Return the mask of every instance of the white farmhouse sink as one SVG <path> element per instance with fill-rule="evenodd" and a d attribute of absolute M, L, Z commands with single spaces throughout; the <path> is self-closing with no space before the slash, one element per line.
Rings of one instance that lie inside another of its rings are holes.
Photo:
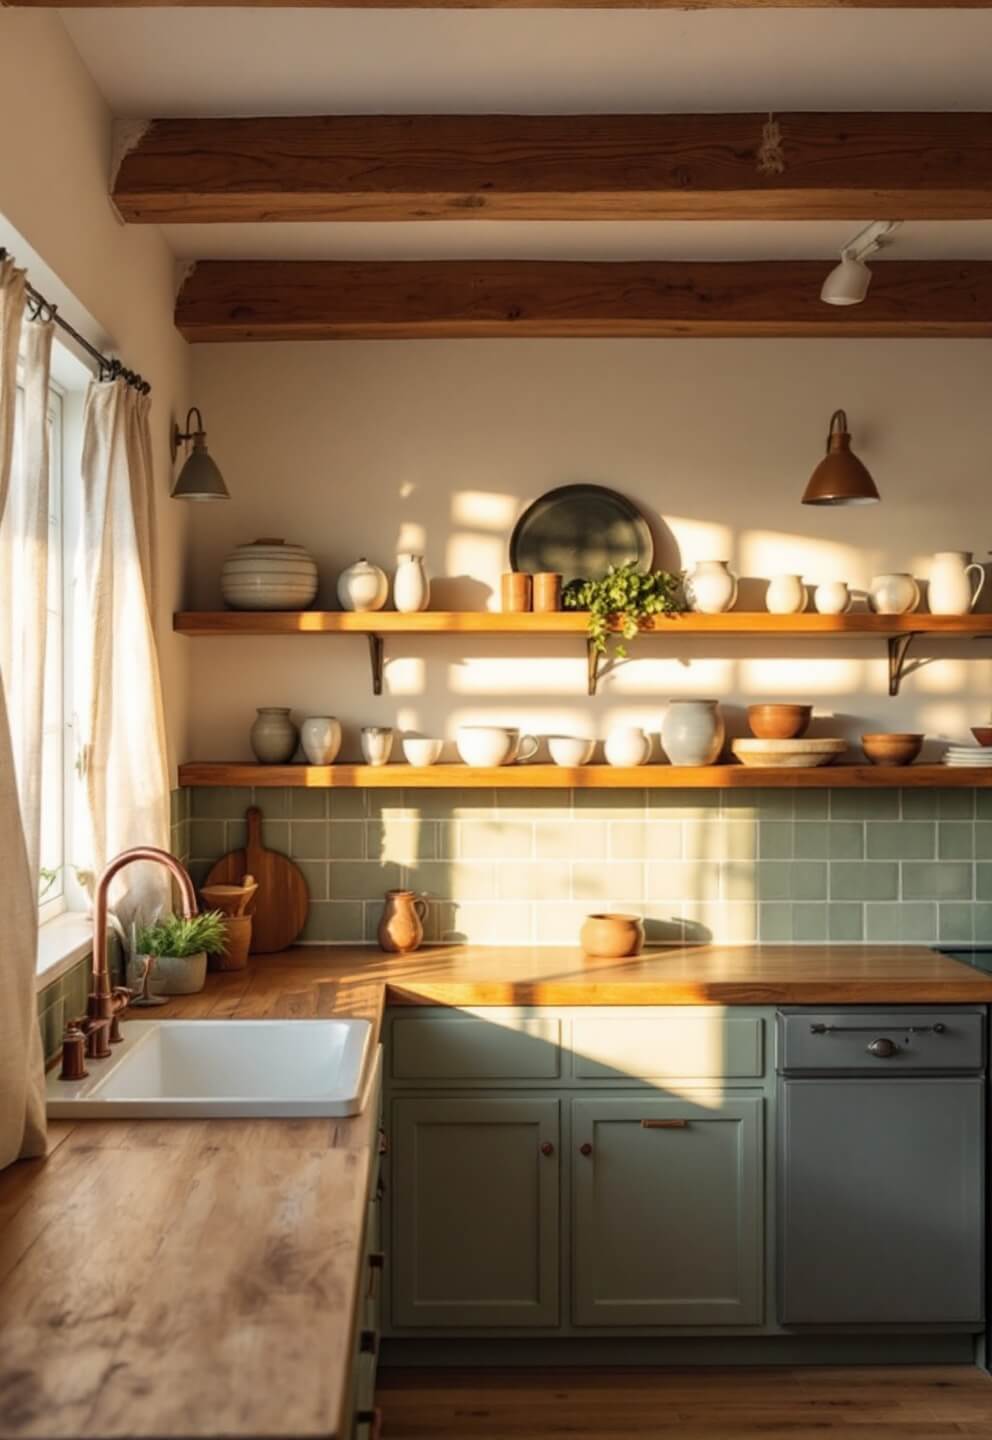
<path fill-rule="evenodd" d="M 347 1116 L 361 1112 L 371 1071 L 372 1033 L 369 1021 L 357 1019 L 314 1020 L 174 1020 L 126 1022 L 122 1027 L 123 1041 L 105 1061 L 87 1059 L 88 1078 L 77 1082 L 62 1082 L 54 1070 L 47 1082 L 47 1111 L 50 1118 L 141 1118 Z"/>

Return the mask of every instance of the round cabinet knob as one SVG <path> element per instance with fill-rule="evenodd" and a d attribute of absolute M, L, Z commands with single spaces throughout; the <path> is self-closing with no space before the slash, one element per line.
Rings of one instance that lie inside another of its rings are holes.
<path fill-rule="evenodd" d="M 549 1157 L 554 1154 L 554 1147 L 553 1143 L 549 1141 L 546 1141 L 541 1144 L 540 1149 L 542 1156 Z"/>
<path fill-rule="evenodd" d="M 584 1142 L 579 1148 L 581 1154 L 587 1157 L 591 1155 L 593 1149 L 592 1144 L 588 1142 Z"/>
<path fill-rule="evenodd" d="M 867 1049 L 870 1054 L 878 1058 L 889 1058 L 897 1053 L 898 1046 L 890 1039 L 886 1037 L 880 1037 L 869 1043 Z"/>

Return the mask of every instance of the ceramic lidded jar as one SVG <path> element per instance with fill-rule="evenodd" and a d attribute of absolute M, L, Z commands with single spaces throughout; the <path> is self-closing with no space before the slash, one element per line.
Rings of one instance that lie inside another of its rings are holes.
<path fill-rule="evenodd" d="M 423 923 L 427 913 L 427 901 L 407 889 L 386 891 L 383 913 L 378 926 L 377 935 L 380 948 L 387 953 L 407 954 L 418 949 L 423 940 Z"/>
<path fill-rule="evenodd" d="M 766 608 L 769 613 L 778 614 L 798 614 L 805 610 L 808 598 L 807 591 L 799 575 L 777 575 L 769 580 L 766 592 Z"/>
<path fill-rule="evenodd" d="M 721 560 L 699 561 L 688 574 L 685 583 L 685 595 L 688 606 L 694 612 L 706 614 L 717 614 L 729 611 L 737 601 L 738 581 L 729 569 L 728 562 Z"/>
<path fill-rule="evenodd" d="M 337 582 L 337 592 L 339 601 L 344 611 L 364 612 L 381 610 L 387 602 L 389 587 L 388 578 L 382 569 L 362 557 L 341 573 Z"/>
<path fill-rule="evenodd" d="M 401 613 L 416 613 L 428 609 L 430 595 L 430 583 L 425 570 L 422 555 L 407 553 L 398 556 L 398 562 L 393 583 L 393 597 L 396 610 Z"/>
<path fill-rule="evenodd" d="M 299 740 L 297 728 L 290 718 L 290 708 L 274 707 L 262 707 L 257 709 L 257 717 L 251 728 L 249 736 L 251 747 L 258 761 L 263 764 L 281 764 L 289 762 L 295 753 Z"/>
<path fill-rule="evenodd" d="M 725 739 L 725 726 L 717 700 L 674 700 L 669 703 L 661 728 L 661 745 L 673 766 L 704 766 L 713 764 L 719 757 Z"/>
<path fill-rule="evenodd" d="M 899 615 L 915 611 L 919 606 L 921 595 L 920 588 L 913 576 L 907 573 L 891 573 L 873 577 L 868 590 L 868 599 L 871 610 L 876 613 L 886 615 Z"/>
<path fill-rule="evenodd" d="M 333 764 L 340 750 L 342 739 L 342 728 L 340 723 L 335 717 L 327 716 L 305 718 L 302 724 L 300 734 L 301 745 L 308 761 L 313 765 L 329 765 Z"/>
<path fill-rule="evenodd" d="M 302 546 L 288 543 L 281 539 L 260 539 L 249 544 L 239 545 L 224 561 L 221 576 L 221 589 L 225 603 L 234 609 L 249 610 L 287 610 L 307 608 L 317 596 L 318 574 L 316 563 Z"/>
<path fill-rule="evenodd" d="M 984 586 L 985 580 L 985 569 L 977 563 L 970 563 L 970 552 L 935 552 L 931 568 L 928 590 L 928 601 L 930 613 L 937 615 L 958 616 L 968 614 L 973 608 Z M 977 577 L 973 587 L 971 578 L 973 574 Z"/>

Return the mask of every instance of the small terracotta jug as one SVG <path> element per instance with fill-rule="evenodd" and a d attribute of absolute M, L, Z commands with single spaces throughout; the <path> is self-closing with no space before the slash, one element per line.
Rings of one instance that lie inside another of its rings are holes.
<path fill-rule="evenodd" d="M 410 953 L 418 949 L 423 940 L 423 924 L 427 911 L 427 901 L 407 889 L 386 891 L 384 907 L 377 934 L 380 948 L 385 952 L 401 954 Z"/>

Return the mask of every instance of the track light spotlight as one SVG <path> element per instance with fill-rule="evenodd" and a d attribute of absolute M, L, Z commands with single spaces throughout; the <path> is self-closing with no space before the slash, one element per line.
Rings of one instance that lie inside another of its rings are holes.
<path fill-rule="evenodd" d="M 894 233 L 903 222 L 895 220 L 874 222 L 863 230 L 842 250 L 840 263 L 828 274 L 821 289 L 821 300 L 825 303 L 841 306 L 859 304 L 865 299 L 871 282 L 871 272 L 865 261 L 891 242 Z"/>

